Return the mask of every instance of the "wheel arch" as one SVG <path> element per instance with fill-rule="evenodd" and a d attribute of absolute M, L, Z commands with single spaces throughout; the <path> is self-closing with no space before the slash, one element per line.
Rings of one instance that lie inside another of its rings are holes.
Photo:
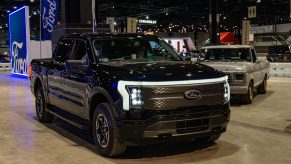
<path fill-rule="evenodd" d="M 250 79 L 249 83 L 250 82 L 251 82 L 253 86 L 254 84 L 254 79 Z"/>
<path fill-rule="evenodd" d="M 38 74 L 34 76 L 31 80 L 31 84 L 30 84 L 33 89 L 32 88 L 32 92 L 35 92 L 32 94 L 36 95 L 35 94 L 39 86 L 40 88 L 40 85 L 43 89 L 45 99 L 47 103 L 51 102 L 49 101 L 48 92 L 48 86 L 47 82 L 48 80 L 46 76 L 38 75 Z"/>
<path fill-rule="evenodd" d="M 89 109 L 88 113 L 88 117 L 90 121 L 91 122 L 96 108 L 98 104 L 105 102 L 109 103 L 112 109 L 112 111 L 115 117 L 117 117 L 118 116 L 113 99 L 111 97 L 108 92 L 101 88 L 95 88 L 93 92 L 90 94 L 88 103 Z"/>
<path fill-rule="evenodd" d="M 269 78 L 268 73 L 265 73 L 264 79 L 265 78 L 267 81 Z"/>
<path fill-rule="evenodd" d="M 34 95 L 39 87 L 43 87 L 43 85 L 41 79 L 38 77 L 35 78 L 34 87 Z"/>

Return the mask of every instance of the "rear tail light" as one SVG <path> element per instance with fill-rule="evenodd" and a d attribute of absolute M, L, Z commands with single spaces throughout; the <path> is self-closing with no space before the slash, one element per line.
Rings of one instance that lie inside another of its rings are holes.
<path fill-rule="evenodd" d="M 31 78 L 32 76 L 32 65 L 30 63 L 28 70 L 28 77 Z"/>

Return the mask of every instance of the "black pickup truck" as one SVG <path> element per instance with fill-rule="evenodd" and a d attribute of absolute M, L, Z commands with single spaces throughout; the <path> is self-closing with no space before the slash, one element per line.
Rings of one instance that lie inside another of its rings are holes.
<path fill-rule="evenodd" d="M 219 138 L 221 133 L 225 132 L 230 117 L 229 102 L 230 96 L 228 83 L 225 74 L 205 65 L 183 61 L 179 55 L 164 41 L 155 36 L 120 34 L 70 34 L 60 39 L 54 52 L 52 59 L 33 59 L 29 68 L 30 88 L 36 99 L 35 103 L 37 117 L 40 122 L 51 122 L 55 116 L 66 121 L 79 128 L 91 130 L 98 150 L 102 155 L 109 156 L 121 155 L 125 150 L 127 146 L 184 140 L 193 140 L 213 142 Z"/>

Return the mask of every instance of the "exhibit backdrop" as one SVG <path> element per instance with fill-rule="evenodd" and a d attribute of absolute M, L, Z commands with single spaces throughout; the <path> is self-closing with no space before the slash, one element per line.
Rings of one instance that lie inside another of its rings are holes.
<path fill-rule="evenodd" d="M 27 59 L 29 50 L 30 33 L 29 26 L 29 6 L 25 6 L 9 14 L 9 24 L 10 42 L 11 62 L 11 68 L 12 74 L 27 75 L 27 71 L 28 67 Z"/>
<path fill-rule="evenodd" d="M 57 25 L 58 23 L 58 16 L 59 4 L 59 0 L 41 0 L 41 36 L 42 40 L 51 40 L 51 33 L 53 30 L 53 26 Z"/>

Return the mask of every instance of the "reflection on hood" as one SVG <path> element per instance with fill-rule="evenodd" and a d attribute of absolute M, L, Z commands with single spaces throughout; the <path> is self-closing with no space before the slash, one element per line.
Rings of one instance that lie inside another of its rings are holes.
<path fill-rule="evenodd" d="M 117 77 L 121 80 L 138 81 L 170 81 L 193 80 L 217 78 L 224 76 L 224 74 L 212 68 L 202 64 L 187 62 L 183 61 L 179 62 L 162 62 L 140 63 L 127 63 L 119 62 L 113 63 L 115 62 L 106 63 L 102 64 L 102 68 L 104 72 L 109 72 L 113 75 Z"/>

